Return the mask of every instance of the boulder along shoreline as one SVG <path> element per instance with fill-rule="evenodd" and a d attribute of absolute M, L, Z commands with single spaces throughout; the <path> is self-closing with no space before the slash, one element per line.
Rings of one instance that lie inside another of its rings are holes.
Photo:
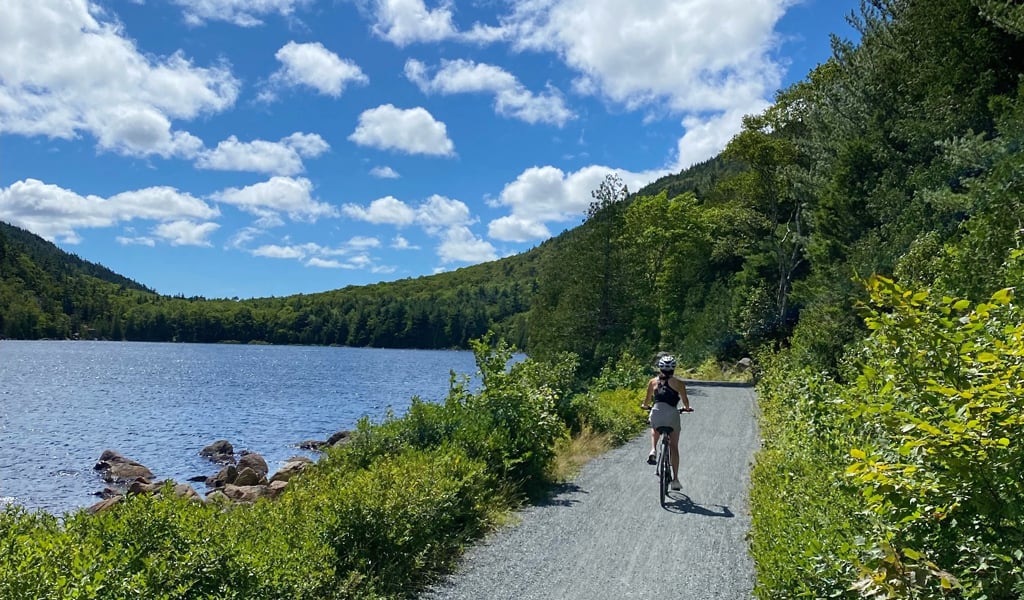
<path fill-rule="evenodd" d="M 96 514 L 109 509 L 131 494 L 161 494 L 168 484 L 173 494 L 198 502 L 223 501 L 238 503 L 253 503 L 262 498 L 275 498 L 286 488 L 290 480 L 315 462 L 306 456 L 298 455 L 287 459 L 282 467 L 271 475 L 264 456 L 246 449 L 237 452 L 229 440 L 220 439 L 199 450 L 199 455 L 222 467 L 216 474 L 209 476 L 199 475 L 189 478 L 190 482 L 204 484 L 206 491 L 202 495 L 189 483 L 182 483 L 169 479 L 161 480 L 146 466 L 114 450 L 104 450 L 93 468 L 108 486 L 94 494 L 102 499 L 85 510 L 90 514 Z M 347 443 L 351 435 L 350 431 L 344 430 L 333 434 L 327 441 L 309 440 L 294 445 L 300 449 L 321 452 L 326 448 Z"/>

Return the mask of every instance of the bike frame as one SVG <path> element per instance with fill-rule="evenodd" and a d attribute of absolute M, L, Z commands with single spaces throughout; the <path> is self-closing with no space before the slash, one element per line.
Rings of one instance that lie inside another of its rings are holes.
<path fill-rule="evenodd" d="M 661 427 L 657 429 L 661 435 L 660 438 L 656 472 L 659 483 L 659 496 L 661 505 L 665 507 L 669 485 L 672 479 L 670 456 L 670 433 L 672 429 L 668 427 Z"/>

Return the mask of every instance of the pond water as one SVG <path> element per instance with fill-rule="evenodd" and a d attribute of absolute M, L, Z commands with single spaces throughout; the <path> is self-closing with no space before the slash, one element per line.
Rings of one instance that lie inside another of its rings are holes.
<path fill-rule="evenodd" d="M 196 475 L 214 475 L 219 468 L 197 454 L 203 447 L 221 438 L 230 441 L 236 449 L 261 453 L 274 473 L 292 455 L 315 455 L 295 447 L 306 440 L 324 440 L 337 431 L 351 429 L 363 415 L 378 423 L 389 409 L 402 415 L 414 395 L 429 401 L 442 401 L 448 393 L 450 374 L 473 375 L 476 369 L 472 352 L 292 346 L 63 341 L 4 341 L 0 342 L 0 505 L 12 503 L 57 514 L 94 504 L 105 485 L 93 467 L 104 450 L 112 449 L 147 466 L 159 480 L 171 478 L 181 483 Z M 201 495 L 207 491 L 203 483 L 192 484 Z"/>

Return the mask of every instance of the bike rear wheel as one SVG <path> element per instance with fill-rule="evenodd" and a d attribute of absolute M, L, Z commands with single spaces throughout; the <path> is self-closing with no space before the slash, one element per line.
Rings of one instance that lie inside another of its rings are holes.
<path fill-rule="evenodd" d="M 660 453 L 657 472 L 659 481 L 659 493 L 660 503 L 663 508 L 666 504 L 666 500 L 670 483 L 672 478 L 671 471 L 668 436 L 667 434 L 662 434 L 662 438 L 660 448 Z"/>

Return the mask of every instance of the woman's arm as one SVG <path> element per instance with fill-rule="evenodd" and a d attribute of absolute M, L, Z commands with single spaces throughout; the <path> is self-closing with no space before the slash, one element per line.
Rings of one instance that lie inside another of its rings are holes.
<path fill-rule="evenodd" d="M 654 385 L 654 381 L 653 379 L 649 381 L 644 402 L 641 406 L 642 409 L 647 410 L 652 406 L 651 401 L 653 395 Z"/>

